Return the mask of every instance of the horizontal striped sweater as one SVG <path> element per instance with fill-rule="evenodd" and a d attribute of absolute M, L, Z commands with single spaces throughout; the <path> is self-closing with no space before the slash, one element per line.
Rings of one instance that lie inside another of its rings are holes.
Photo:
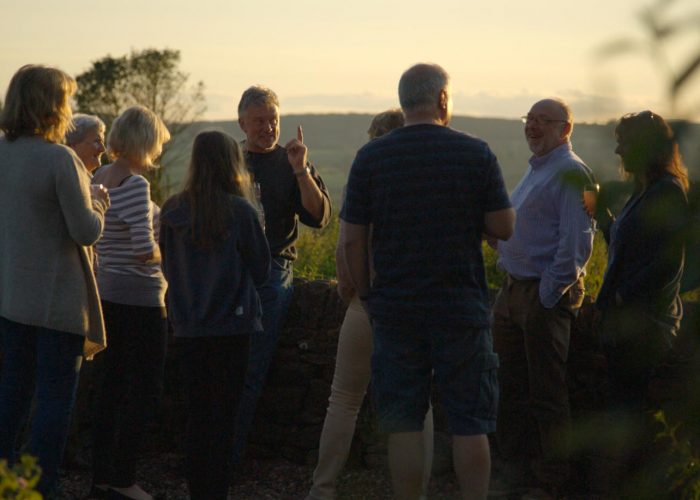
<path fill-rule="evenodd" d="M 166 286 L 165 280 L 159 263 L 143 263 L 136 256 L 154 252 L 157 243 L 159 227 L 159 207 L 150 200 L 150 186 L 148 181 L 140 175 L 132 175 L 120 186 L 108 189 L 111 204 L 105 215 L 105 224 L 102 237 L 96 245 L 98 277 L 98 285 L 102 299 L 118 303 L 134 305 L 155 306 L 162 305 Z"/>

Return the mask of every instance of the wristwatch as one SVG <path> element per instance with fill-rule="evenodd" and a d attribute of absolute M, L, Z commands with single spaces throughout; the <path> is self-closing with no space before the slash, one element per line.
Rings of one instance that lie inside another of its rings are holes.
<path fill-rule="evenodd" d="M 309 166 L 304 166 L 304 169 L 299 172 L 294 172 L 294 175 L 298 177 L 300 177 L 310 174 L 310 170 Z"/>

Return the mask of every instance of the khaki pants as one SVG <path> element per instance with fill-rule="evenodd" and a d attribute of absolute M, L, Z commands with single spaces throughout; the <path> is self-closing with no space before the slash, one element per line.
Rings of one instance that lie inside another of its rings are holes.
<path fill-rule="evenodd" d="M 347 310 L 339 335 L 336 363 L 327 412 L 319 444 L 319 460 L 313 476 L 313 484 L 307 499 L 322 500 L 335 498 L 335 482 L 348 457 L 355 429 L 356 421 L 370 380 L 372 347 L 372 330 L 368 316 L 357 297 L 354 297 Z M 424 489 L 426 489 L 432 463 L 433 435 L 432 409 L 428 409 L 424 425 L 425 458 Z"/>
<path fill-rule="evenodd" d="M 517 280 L 509 276 L 498 294 L 494 308 L 493 328 L 494 348 L 500 359 L 500 403 L 497 436 L 500 453 L 508 463 L 515 465 L 531 463 L 535 477 L 546 485 L 561 486 L 568 477 L 568 463 L 566 457 L 567 440 L 570 418 L 566 372 L 571 324 L 583 301 L 583 279 L 578 280 L 552 309 L 546 309 L 541 305 L 539 297 L 539 280 Z"/>

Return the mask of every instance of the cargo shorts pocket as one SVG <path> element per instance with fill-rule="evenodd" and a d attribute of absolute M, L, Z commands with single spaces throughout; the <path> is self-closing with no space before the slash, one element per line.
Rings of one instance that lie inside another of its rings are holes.
<path fill-rule="evenodd" d="M 499 395 L 498 378 L 499 358 L 496 353 L 481 353 L 476 360 L 475 373 L 478 386 L 476 393 L 478 395 L 474 402 L 473 415 L 484 420 L 490 420 L 495 419 L 497 415 Z"/>

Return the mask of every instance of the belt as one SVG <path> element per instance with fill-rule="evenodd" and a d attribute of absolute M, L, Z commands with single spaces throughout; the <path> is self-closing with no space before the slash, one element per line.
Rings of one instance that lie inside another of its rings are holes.
<path fill-rule="evenodd" d="M 506 279 L 507 283 L 509 286 L 515 283 L 532 283 L 539 282 L 541 278 L 522 278 L 516 277 L 508 273 L 507 272 Z"/>

